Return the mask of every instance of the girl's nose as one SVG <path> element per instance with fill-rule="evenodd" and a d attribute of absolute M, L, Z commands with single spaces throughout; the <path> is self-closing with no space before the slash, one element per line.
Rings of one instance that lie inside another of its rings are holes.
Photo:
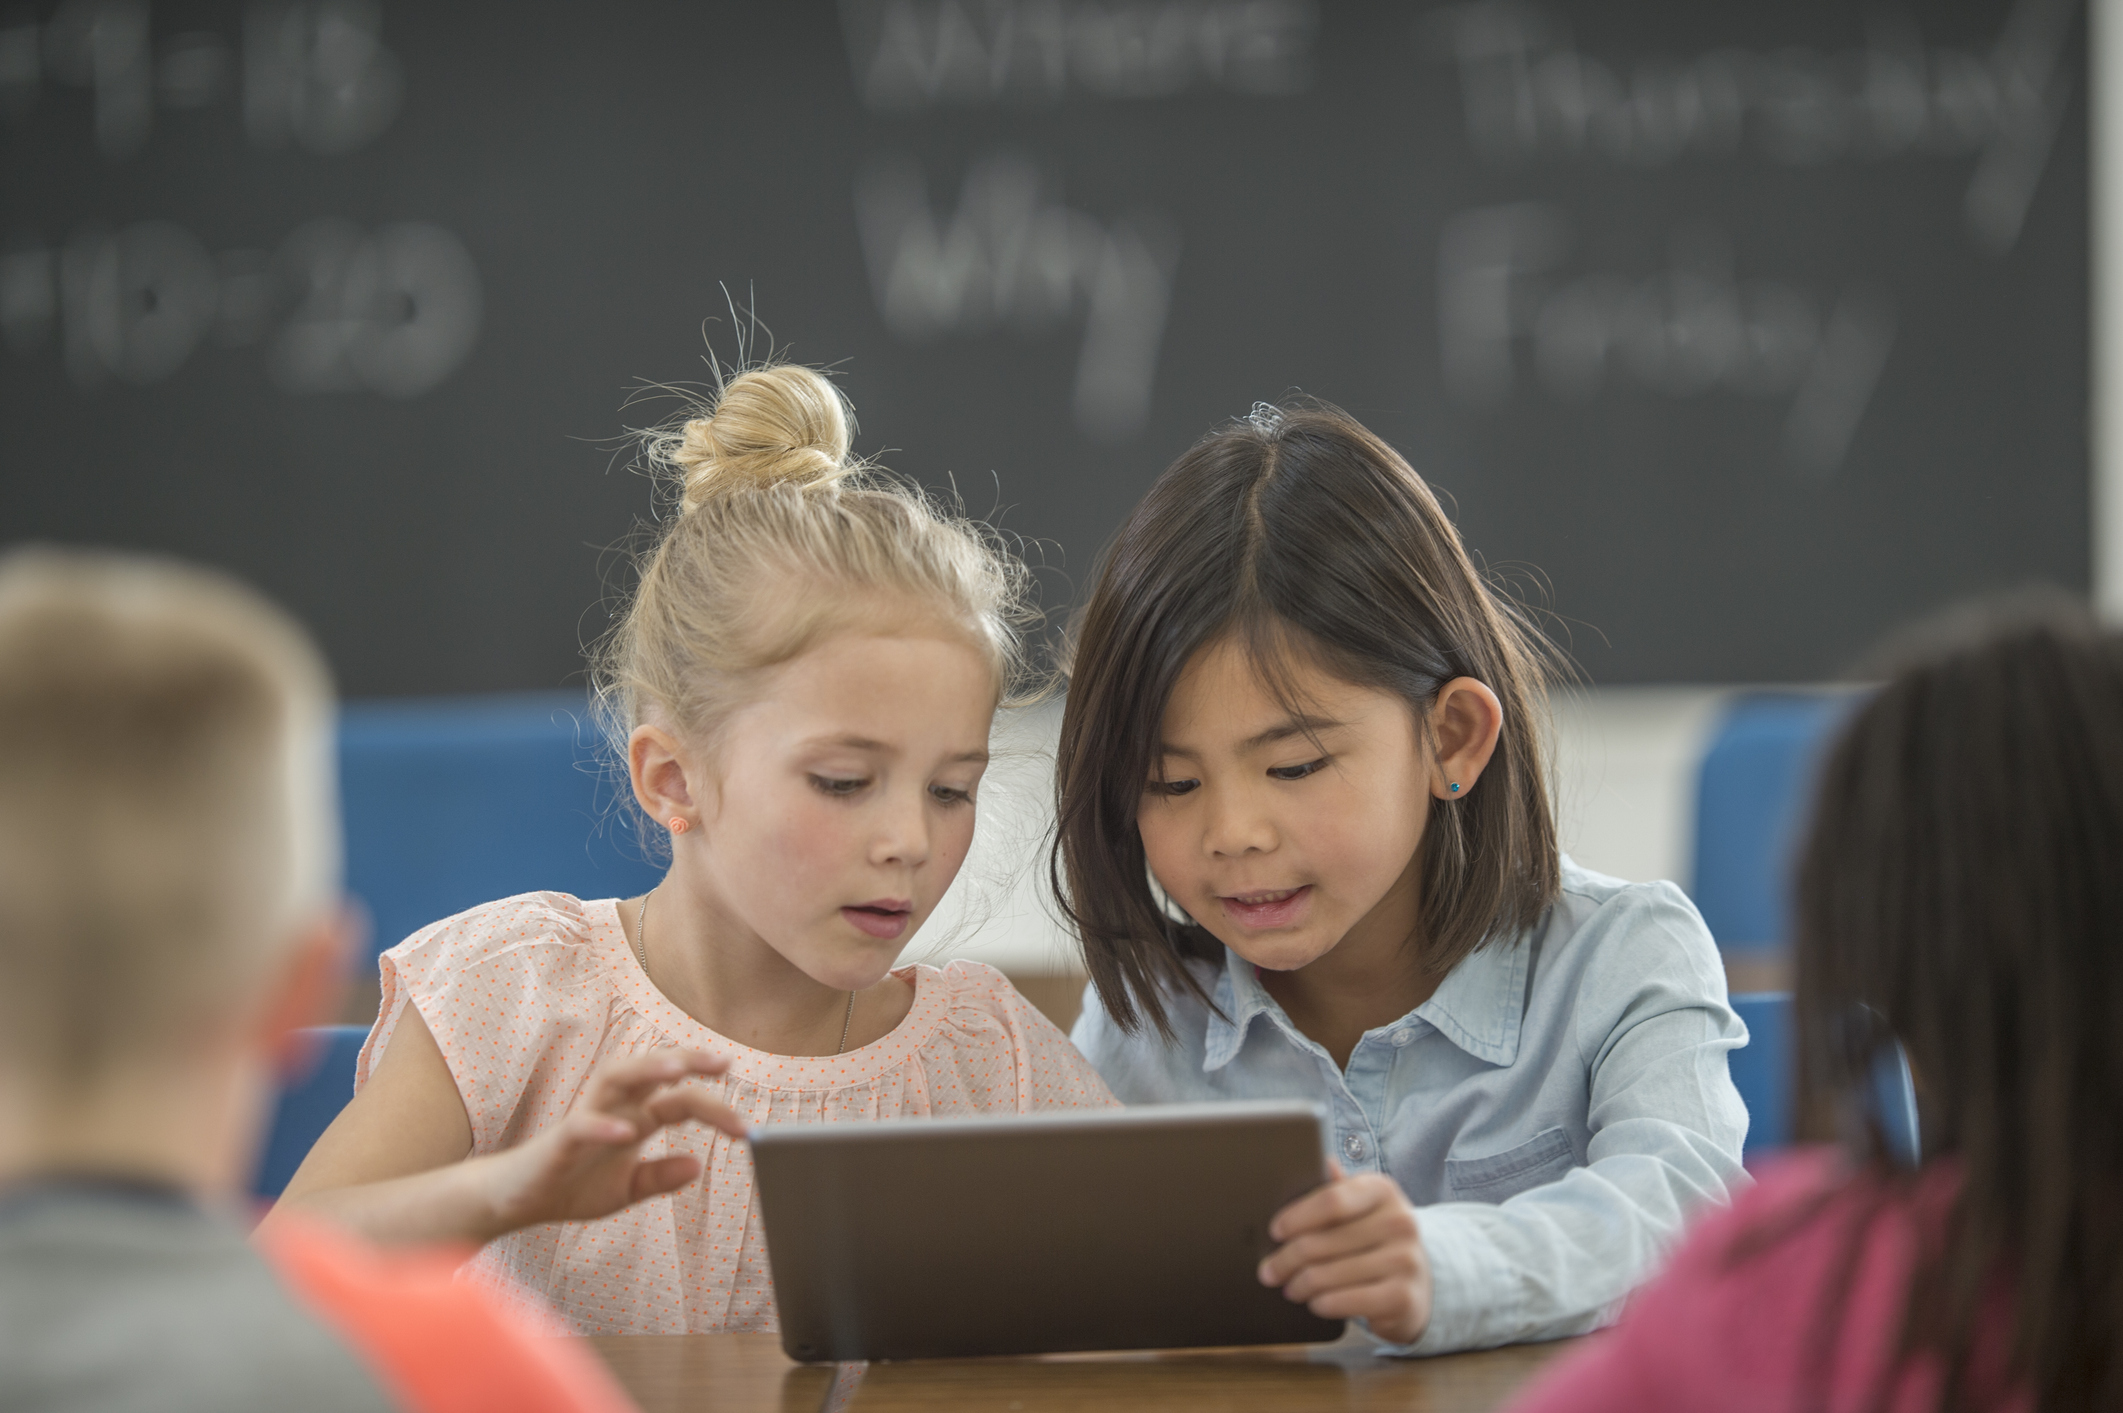
<path fill-rule="evenodd" d="M 894 797 L 886 802 L 881 809 L 870 847 L 870 861 L 877 866 L 917 867 L 929 860 L 932 844 L 927 813 L 921 796 L 909 801 Z"/>
<path fill-rule="evenodd" d="M 1242 791 L 1213 793 L 1205 802 L 1207 806 L 1203 843 L 1205 852 L 1214 857 L 1232 857 L 1251 852 L 1264 852 L 1272 849 L 1278 839 L 1271 816 Z"/>

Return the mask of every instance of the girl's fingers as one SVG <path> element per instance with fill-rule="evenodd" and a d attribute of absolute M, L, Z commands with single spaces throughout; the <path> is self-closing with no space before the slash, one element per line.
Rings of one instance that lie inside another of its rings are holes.
<path fill-rule="evenodd" d="M 670 1083 L 683 1075 L 683 1066 L 677 1051 L 659 1050 L 613 1062 L 596 1070 L 585 1087 L 581 1103 L 594 1110 L 607 1111 L 634 1103 L 660 1086 Z"/>
<path fill-rule="evenodd" d="M 594 1073 L 586 1087 L 583 1102 L 593 1109 L 608 1110 L 638 1102 L 660 1088 L 692 1075 L 716 1075 L 728 1070 L 728 1059 L 700 1051 L 661 1049 L 611 1062 Z"/>
<path fill-rule="evenodd" d="M 681 1086 L 657 1095 L 643 1107 L 659 1126 L 691 1121 L 700 1122 L 739 1140 L 748 1136 L 745 1122 L 728 1105 L 690 1086 Z"/>
<path fill-rule="evenodd" d="M 1317 1296 L 1307 1304 L 1310 1312 L 1324 1319 L 1366 1319 L 1373 1333 L 1393 1344 L 1406 1344 L 1420 1338 L 1428 1322 L 1430 1312 L 1427 1298 L 1407 1278 L 1388 1278 L 1377 1282 L 1342 1288 Z"/>
<path fill-rule="evenodd" d="M 1329 1183 L 1284 1207 L 1270 1222 L 1269 1235 L 1276 1241 L 1286 1243 L 1306 1233 L 1344 1224 L 1365 1214 L 1384 1202 L 1399 1199 L 1399 1189 L 1391 1179 L 1378 1174 L 1366 1174 Z"/>
<path fill-rule="evenodd" d="M 1403 1201 L 1383 1203 L 1353 1221 L 1303 1235 L 1285 1244 L 1262 1262 L 1258 1272 L 1264 1284 L 1280 1286 L 1310 1266 L 1367 1250 L 1389 1247 L 1417 1250 L 1420 1246 L 1420 1231 L 1415 1212 Z"/>
<path fill-rule="evenodd" d="M 1308 1264 L 1281 1288 L 1285 1297 L 1295 1302 L 1309 1302 L 1329 1293 L 1397 1281 L 1406 1286 L 1419 1274 L 1421 1263 L 1416 1248 L 1411 1245 L 1372 1246 L 1346 1257 Z"/>
<path fill-rule="evenodd" d="M 634 1124 L 621 1117 L 588 1109 L 577 1109 L 564 1119 L 559 1131 L 562 1147 L 567 1150 L 634 1144 L 643 1136 Z"/>
<path fill-rule="evenodd" d="M 634 1202 L 675 1190 L 694 1180 L 701 1172 L 702 1166 L 698 1159 L 688 1155 L 679 1155 L 646 1161 L 636 1165 L 631 1178 L 628 1201 Z"/>

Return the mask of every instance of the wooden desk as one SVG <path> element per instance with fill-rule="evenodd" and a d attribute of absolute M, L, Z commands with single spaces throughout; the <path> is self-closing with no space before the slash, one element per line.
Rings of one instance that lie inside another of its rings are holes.
<path fill-rule="evenodd" d="M 1265 1413 L 1281 1410 L 1420 1410 L 1424 1413 L 1482 1413 L 1497 1408 L 1537 1370 L 1575 1340 L 1420 1360 L 1385 1360 L 1353 1348 L 1300 1347 L 822 1366 L 796 1365 L 782 1354 L 775 1335 L 721 1335 L 594 1337 L 589 1341 L 646 1413 L 710 1410 L 720 1413 L 889 1413 L 893 1410 L 998 1410 L 1002 1413 L 1121 1413 L 1140 1408 Z"/>

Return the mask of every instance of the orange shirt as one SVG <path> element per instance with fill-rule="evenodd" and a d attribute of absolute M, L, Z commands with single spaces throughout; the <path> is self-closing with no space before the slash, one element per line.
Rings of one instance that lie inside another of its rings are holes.
<path fill-rule="evenodd" d="M 378 1382 L 403 1408 L 419 1413 L 629 1413 L 636 1407 L 587 1348 L 570 1339 L 546 1337 L 521 1316 L 503 1309 L 479 1286 L 456 1278 L 466 1253 L 380 1251 L 325 1225 L 286 1212 L 254 1239 L 285 1285 L 366 1362 Z"/>

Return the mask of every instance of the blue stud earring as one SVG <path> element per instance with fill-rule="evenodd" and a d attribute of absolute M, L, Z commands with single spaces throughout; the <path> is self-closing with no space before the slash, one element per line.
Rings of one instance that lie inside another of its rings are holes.
<path fill-rule="evenodd" d="M 1449 792 L 1455 794 L 1459 792 L 1460 786 L 1458 782 L 1450 782 L 1448 788 Z"/>

